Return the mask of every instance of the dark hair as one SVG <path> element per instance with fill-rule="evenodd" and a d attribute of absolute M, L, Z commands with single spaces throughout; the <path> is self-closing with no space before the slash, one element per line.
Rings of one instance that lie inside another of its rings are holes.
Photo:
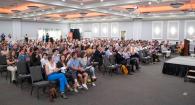
<path fill-rule="evenodd" d="M 48 54 L 47 53 L 43 53 L 43 57 L 44 55 L 48 56 Z"/>
<path fill-rule="evenodd" d="M 75 52 L 72 52 L 71 56 L 73 57 L 76 53 L 77 56 L 77 52 L 73 51 Z"/>
<path fill-rule="evenodd" d="M 51 61 L 52 59 L 52 55 L 48 55 L 48 60 Z"/>

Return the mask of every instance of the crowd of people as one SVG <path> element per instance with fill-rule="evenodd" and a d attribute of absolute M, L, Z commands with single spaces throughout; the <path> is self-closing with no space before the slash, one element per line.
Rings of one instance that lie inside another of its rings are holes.
<path fill-rule="evenodd" d="M 134 65 L 138 71 L 140 68 L 141 59 L 140 52 L 142 52 L 145 56 L 149 56 L 152 58 L 152 62 L 158 62 L 160 61 L 158 53 L 160 53 L 164 50 L 171 50 L 171 47 L 168 41 L 166 42 L 140 40 L 116 40 L 108 39 L 110 40 L 104 39 L 105 40 L 100 39 L 96 39 L 90 40 L 91 39 L 76 40 L 68 41 L 64 39 L 53 41 L 46 42 L 35 40 L 26 40 L 23 42 L 20 41 L 10 42 L 9 43 L 3 40 L 0 45 L 1 56 L 6 56 L 7 60 L 7 66 L 8 64 L 7 70 L 11 72 L 11 76 L 12 82 L 16 82 L 16 74 L 17 70 L 16 63 L 22 61 L 27 62 L 31 66 L 42 66 L 42 72 L 44 78 L 50 81 L 59 80 L 59 89 L 62 98 L 67 98 L 64 91 L 68 90 L 76 92 L 80 92 L 78 89 L 82 88 L 88 91 L 88 85 L 87 83 L 90 78 L 91 82 L 91 86 L 96 86 L 95 82 L 97 78 L 96 75 L 96 71 L 103 69 L 100 67 L 104 64 L 103 57 L 107 57 L 114 56 L 115 58 L 115 63 L 118 65 L 127 65 L 129 64 Z M 129 74 L 135 71 L 132 69 L 128 69 Z M 92 63 L 97 62 L 97 67 Z M 70 81 L 72 81 L 73 85 L 70 85 Z"/>

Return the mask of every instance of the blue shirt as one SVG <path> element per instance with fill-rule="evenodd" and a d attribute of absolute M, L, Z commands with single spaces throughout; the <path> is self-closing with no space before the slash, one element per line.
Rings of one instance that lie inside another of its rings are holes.
<path fill-rule="evenodd" d="M 81 67 L 81 65 L 79 59 L 70 59 L 67 64 L 69 68 L 76 67 L 76 68 Z"/>

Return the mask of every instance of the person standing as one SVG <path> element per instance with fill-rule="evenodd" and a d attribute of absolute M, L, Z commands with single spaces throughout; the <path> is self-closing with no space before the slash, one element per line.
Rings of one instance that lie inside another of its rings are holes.
<path fill-rule="evenodd" d="M 25 42 L 28 43 L 28 36 L 29 35 L 25 34 Z"/>
<path fill-rule="evenodd" d="M 49 42 L 49 34 L 47 32 L 46 37 L 46 42 Z"/>

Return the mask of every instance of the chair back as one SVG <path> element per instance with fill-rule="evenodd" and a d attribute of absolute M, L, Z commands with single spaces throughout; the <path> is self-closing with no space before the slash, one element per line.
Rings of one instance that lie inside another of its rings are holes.
<path fill-rule="evenodd" d="M 41 68 L 41 66 L 34 66 L 30 67 L 30 74 L 32 82 L 32 83 L 40 81 L 44 80 L 43 79 Z"/>
<path fill-rule="evenodd" d="M 144 57 L 143 51 L 139 51 L 138 53 L 141 59 L 142 58 Z"/>
<path fill-rule="evenodd" d="M 103 65 L 106 66 L 110 66 L 111 64 L 108 57 L 107 56 L 103 56 Z"/>
<path fill-rule="evenodd" d="M 6 56 L 0 55 L 0 65 L 7 65 L 7 61 Z"/>
<path fill-rule="evenodd" d="M 110 55 L 109 59 L 111 64 L 114 65 L 116 64 L 116 57 L 114 55 Z"/>
<path fill-rule="evenodd" d="M 20 61 L 16 63 L 17 66 L 17 70 L 18 74 L 28 74 L 28 69 L 27 71 L 28 67 L 27 69 L 27 63 L 24 61 Z"/>

